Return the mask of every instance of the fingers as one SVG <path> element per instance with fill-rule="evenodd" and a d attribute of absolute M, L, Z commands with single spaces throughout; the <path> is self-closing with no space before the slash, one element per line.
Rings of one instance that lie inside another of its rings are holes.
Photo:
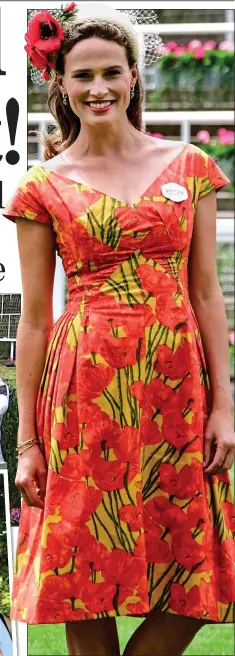
<path fill-rule="evenodd" d="M 24 480 L 19 481 L 21 482 L 17 484 L 17 486 L 24 500 L 28 506 L 34 506 L 43 509 L 44 507 L 44 502 L 39 498 L 37 488 L 33 479 L 28 479 L 28 478 Z"/>
<path fill-rule="evenodd" d="M 39 490 L 38 494 L 41 500 L 44 501 L 45 497 L 46 490 L 47 474 L 47 470 L 45 470 L 45 472 L 43 471 L 37 474 L 37 477 Z"/>
<path fill-rule="evenodd" d="M 213 437 L 208 430 L 208 434 L 206 431 L 204 438 L 204 455 L 203 466 L 204 468 L 207 467 L 210 459 L 211 453 L 211 446 Z"/>
<path fill-rule="evenodd" d="M 216 453 L 212 462 L 208 467 L 204 467 L 204 474 L 213 474 L 220 473 L 232 467 L 234 456 L 234 451 L 226 446 L 221 444 L 222 445 L 217 445 Z"/>
<path fill-rule="evenodd" d="M 223 471 L 231 469 L 234 459 L 234 452 L 232 451 L 228 451 L 226 456 L 222 465 L 222 468 L 217 471 L 216 473 L 222 473 Z"/>

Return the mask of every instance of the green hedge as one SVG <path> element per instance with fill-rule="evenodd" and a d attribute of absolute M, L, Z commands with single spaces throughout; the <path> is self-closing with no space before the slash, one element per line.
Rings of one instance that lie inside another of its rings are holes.
<path fill-rule="evenodd" d="M 16 387 L 16 372 L 15 368 L 9 368 L 0 364 L 0 377 L 8 384 L 10 392 L 10 407 L 8 412 L 6 412 L 3 418 L 1 434 L 2 438 L 2 450 L 4 459 L 7 463 L 8 470 L 9 484 L 10 508 L 21 508 L 21 498 L 18 490 L 15 485 L 15 481 L 17 466 L 17 457 L 16 453 L 18 424 L 18 409 Z"/>

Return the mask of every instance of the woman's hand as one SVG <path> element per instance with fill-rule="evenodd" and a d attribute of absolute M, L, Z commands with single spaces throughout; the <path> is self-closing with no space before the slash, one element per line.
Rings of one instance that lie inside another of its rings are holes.
<path fill-rule="evenodd" d="M 48 471 L 47 465 L 39 446 L 35 443 L 31 448 L 26 450 L 23 454 L 19 456 L 17 472 L 15 482 L 15 484 L 22 496 L 28 506 L 34 506 L 43 509 L 44 507 L 44 500 L 46 488 L 47 473 Z"/>
<path fill-rule="evenodd" d="M 215 474 L 224 472 L 232 467 L 235 455 L 235 435 L 231 416 L 228 412 L 221 409 L 213 409 L 207 423 L 204 435 L 204 461 L 203 465 L 205 474 Z M 215 451 L 213 459 L 209 466 L 208 466 L 211 456 L 211 447 L 215 443 L 214 447 Z"/>

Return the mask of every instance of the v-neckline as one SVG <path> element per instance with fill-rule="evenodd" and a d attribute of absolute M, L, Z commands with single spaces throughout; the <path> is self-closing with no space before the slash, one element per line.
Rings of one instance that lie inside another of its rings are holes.
<path fill-rule="evenodd" d="M 48 172 L 48 173 L 65 180 L 70 183 L 80 185 L 85 189 L 90 190 L 91 192 L 99 194 L 104 197 L 114 201 L 120 203 L 121 206 L 131 209 L 135 209 L 135 206 L 141 201 L 143 197 L 147 196 L 150 189 L 154 185 L 162 178 L 172 165 L 181 155 L 187 148 L 189 144 L 184 144 L 180 151 L 163 169 L 154 179 L 144 192 L 135 200 L 133 204 L 126 203 L 126 202 L 119 199 L 108 194 L 83 183 L 83 182 L 74 180 L 55 171 L 46 167 L 41 164 L 35 166 L 37 166 Z"/>

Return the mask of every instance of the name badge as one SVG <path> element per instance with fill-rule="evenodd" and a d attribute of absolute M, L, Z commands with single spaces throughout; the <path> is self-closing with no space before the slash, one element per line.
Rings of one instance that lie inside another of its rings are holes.
<path fill-rule="evenodd" d="M 173 182 L 168 182 L 170 183 L 163 184 L 161 187 L 162 195 L 169 199 L 176 202 L 180 202 L 188 198 L 188 193 L 187 189 L 177 183 Z"/>

